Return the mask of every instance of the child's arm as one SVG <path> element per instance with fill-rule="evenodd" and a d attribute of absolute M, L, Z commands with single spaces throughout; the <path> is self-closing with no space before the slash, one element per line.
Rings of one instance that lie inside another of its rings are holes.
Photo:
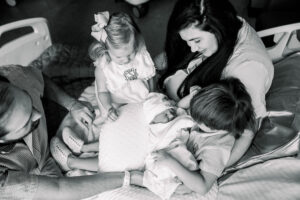
<path fill-rule="evenodd" d="M 97 88 L 97 94 L 100 102 L 98 102 L 98 106 L 99 106 L 101 111 L 101 108 L 104 108 L 108 114 L 108 117 L 113 120 L 115 120 L 118 118 L 118 114 L 116 110 L 114 108 L 111 103 L 112 101 L 110 93 L 107 89 L 106 86 L 106 79 L 104 74 L 101 68 L 100 67 L 96 67 L 95 72 L 95 77 Z M 102 105 L 99 105 L 100 103 Z"/>
<path fill-rule="evenodd" d="M 213 184 L 217 179 L 218 178 L 216 175 L 203 171 L 191 171 L 186 168 L 180 163 L 166 152 L 162 150 L 157 152 L 157 154 L 155 154 L 154 159 L 161 164 L 166 166 L 170 168 L 178 177 L 184 184 L 186 186 L 193 191 L 203 195 L 209 191 Z"/>
<path fill-rule="evenodd" d="M 254 137 L 254 132 L 250 130 L 246 129 L 241 136 L 237 139 L 235 141 L 233 148 L 232 148 L 230 157 L 226 165 L 227 168 L 235 163 L 242 157 L 249 147 Z"/>

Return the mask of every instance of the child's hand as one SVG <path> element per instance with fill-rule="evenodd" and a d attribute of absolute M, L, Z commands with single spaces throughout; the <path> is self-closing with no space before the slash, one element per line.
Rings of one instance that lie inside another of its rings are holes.
<path fill-rule="evenodd" d="M 174 159 L 169 153 L 164 150 L 159 150 L 153 153 L 152 154 L 153 158 L 155 162 L 155 163 L 163 165 L 168 166 L 172 165 L 172 163 L 174 160 Z"/>
<path fill-rule="evenodd" d="M 118 116 L 119 118 L 119 114 L 118 110 L 117 110 L 113 107 L 111 107 L 108 111 L 108 119 L 112 120 L 113 121 L 117 120 Z"/>
<path fill-rule="evenodd" d="M 179 185 L 176 189 L 175 194 L 184 195 L 184 194 L 188 194 L 192 192 L 193 192 L 193 191 L 183 184 Z"/>

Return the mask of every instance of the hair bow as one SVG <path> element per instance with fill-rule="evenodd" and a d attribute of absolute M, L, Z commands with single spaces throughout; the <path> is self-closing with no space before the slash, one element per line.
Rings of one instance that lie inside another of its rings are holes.
<path fill-rule="evenodd" d="M 92 26 L 92 30 L 91 34 L 96 40 L 105 42 L 106 38 L 107 38 L 107 34 L 104 28 L 107 24 L 109 19 L 109 12 L 107 11 L 103 11 L 105 12 L 100 12 L 94 15 L 95 21 L 96 22 L 98 22 Z"/>

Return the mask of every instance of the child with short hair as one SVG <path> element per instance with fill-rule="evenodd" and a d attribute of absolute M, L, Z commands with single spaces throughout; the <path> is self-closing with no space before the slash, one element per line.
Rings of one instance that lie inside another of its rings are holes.
<path fill-rule="evenodd" d="M 95 81 L 96 95 L 102 115 L 105 114 L 112 120 L 116 120 L 118 116 L 118 106 L 125 104 L 142 102 L 150 91 L 154 90 L 153 78 L 156 72 L 153 62 L 146 48 L 144 40 L 137 25 L 130 16 L 124 13 L 114 13 L 110 16 L 109 12 L 101 12 L 95 15 L 96 24 L 92 27 L 92 36 L 96 38 L 97 42 L 92 44 L 89 50 L 90 57 L 95 61 L 94 63 L 96 67 L 95 72 Z"/>
<path fill-rule="evenodd" d="M 194 123 L 188 131 L 188 139 L 185 143 L 188 149 L 197 161 L 197 169 L 191 170 L 190 166 L 185 166 L 184 160 L 180 160 L 169 152 L 170 148 L 165 147 L 160 149 L 156 149 L 151 155 L 152 165 L 150 169 L 148 169 L 150 176 L 145 176 L 146 186 L 152 191 L 164 199 L 168 199 L 174 192 L 181 190 L 180 188 L 187 188 L 197 193 L 204 194 L 208 192 L 218 177 L 220 177 L 230 157 L 231 150 L 237 137 L 242 134 L 245 129 L 249 128 L 253 129 L 255 125 L 255 117 L 253 108 L 251 103 L 251 99 L 244 86 L 238 79 L 233 78 L 229 78 L 201 89 L 194 95 L 190 103 L 190 112 Z M 168 168 L 175 176 L 174 180 L 178 182 L 177 186 L 169 179 L 159 177 L 159 170 Z M 173 134 L 182 135 L 187 134 L 186 129 L 177 129 L 177 133 L 174 129 Z M 167 190 L 167 183 L 173 184 L 173 193 Z M 164 184 L 160 183 L 165 180 Z"/>

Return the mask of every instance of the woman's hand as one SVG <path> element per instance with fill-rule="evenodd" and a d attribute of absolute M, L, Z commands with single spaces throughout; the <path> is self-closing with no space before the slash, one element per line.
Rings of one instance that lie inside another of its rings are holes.
<path fill-rule="evenodd" d="M 119 118 L 119 114 L 118 110 L 113 107 L 110 107 L 108 111 L 108 118 L 113 121 L 117 120 L 118 116 Z"/>
<path fill-rule="evenodd" d="M 95 117 L 95 113 L 93 108 L 91 104 L 88 102 L 83 101 L 73 100 L 73 104 L 72 102 L 71 105 L 69 109 L 70 114 L 74 119 L 82 128 L 87 128 L 91 126 L 93 121 Z"/>

